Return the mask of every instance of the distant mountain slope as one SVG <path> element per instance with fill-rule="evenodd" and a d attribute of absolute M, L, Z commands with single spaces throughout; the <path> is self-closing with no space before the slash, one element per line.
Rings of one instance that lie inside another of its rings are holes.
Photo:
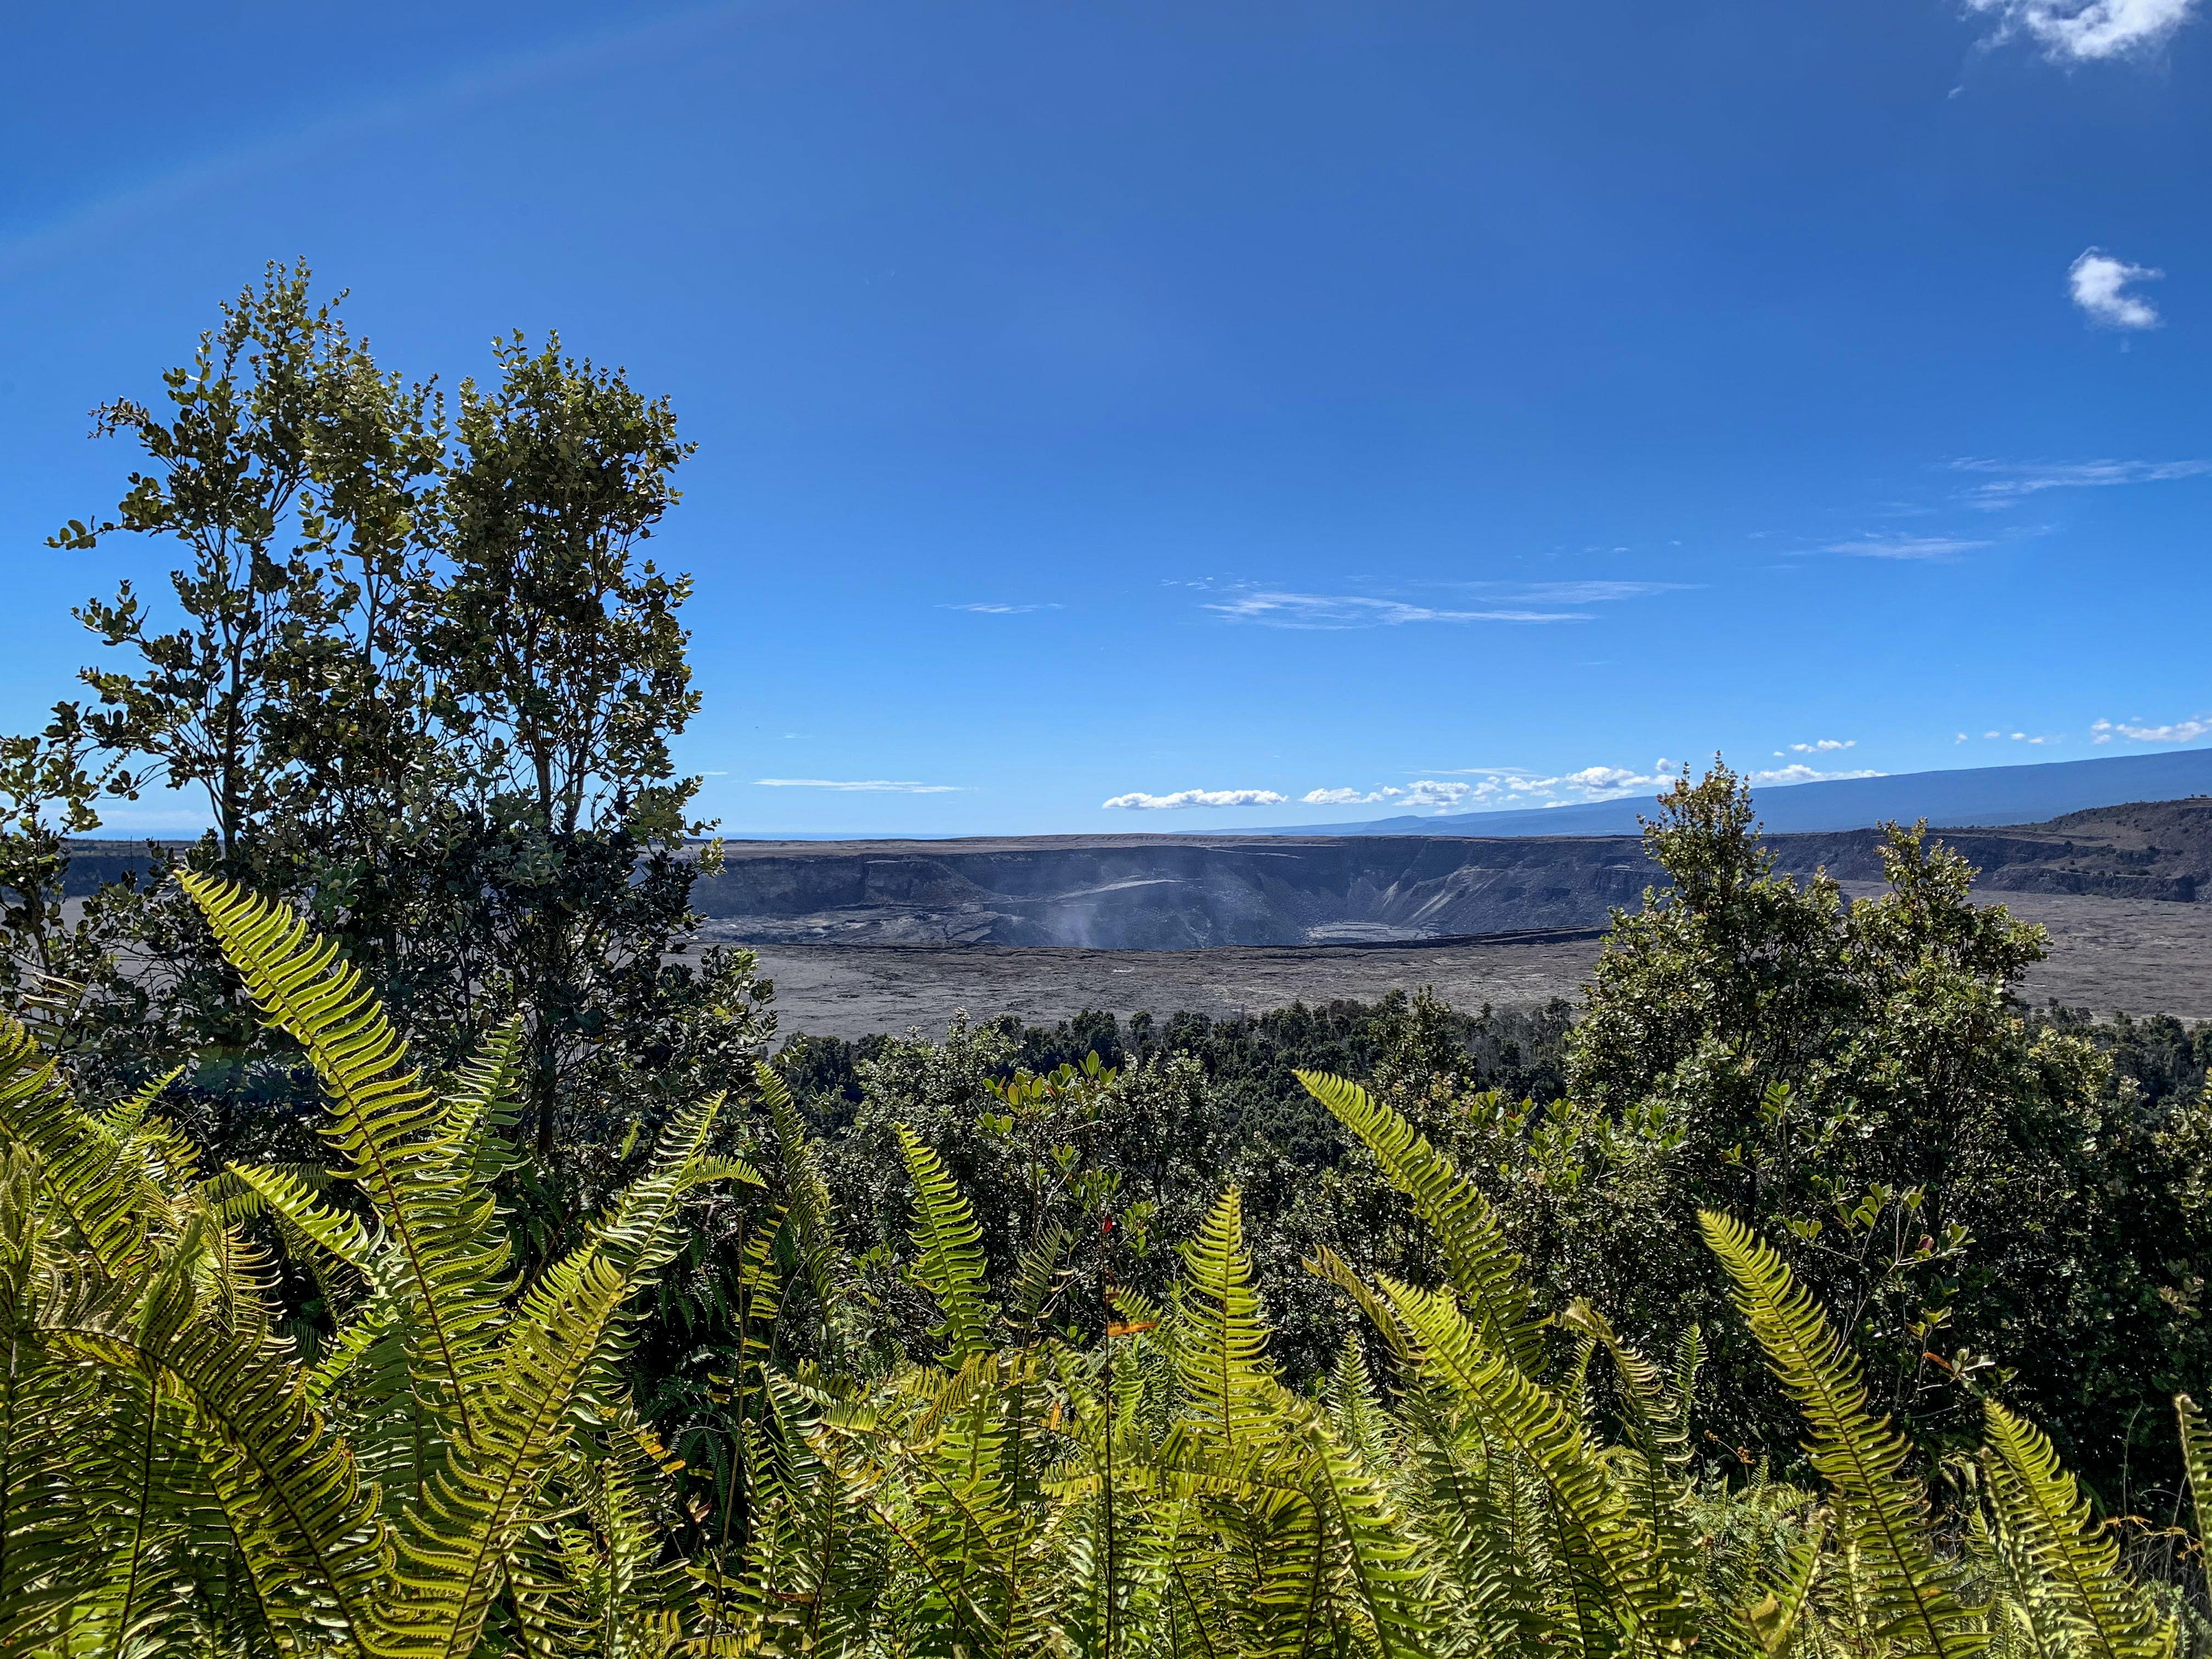
<path fill-rule="evenodd" d="M 2087 809 L 2212 793 L 2212 748 L 2061 763 L 1936 771 L 1767 787 L 1755 791 L 1756 805 L 1768 831 L 1777 833 L 1834 831 L 1867 827 L 1887 819 L 1909 823 L 1921 817 L 1945 826 L 1991 826 L 2034 823 Z M 1402 816 L 1371 822 L 1238 832 L 1295 835 L 1400 835 L 1504 836 L 1595 836 L 1638 833 L 1639 815 L 1651 811 L 1651 798 L 1642 796 L 1563 807 L 1440 816 Z"/>

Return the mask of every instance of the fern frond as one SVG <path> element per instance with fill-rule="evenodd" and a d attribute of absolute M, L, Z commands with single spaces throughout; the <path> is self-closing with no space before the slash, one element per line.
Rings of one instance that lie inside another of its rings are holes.
<path fill-rule="evenodd" d="M 841 1352 L 841 1328 L 837 1317 L 847 1258 L 836 1224 L 836 1208 L 817 1150 L 783 1079 L 768 1065 L 756 1062 L 755 1077 L 774 1130 L 777 1173 L 798 1237 L 798 1273 L 813 1302 L 823 1354 L 833 1358 Z"/>
<path fill-rule="evenodd" d="M 937 1303 L 942 1322 L 931 1332 L 947 1344 L 939 1358 L 954 1370 L 990 1349 L 995 1312 L 985 1291 L 985 1261 L 981 1247 L 981 1233 L 967 1201 L 939 1157 L 902 1124 L 897 1131 L 902 1154 L 916 1190 L 914 1239 L 918 1255 L 914 1277 Z"/>
<path fill-rule="evenodd" d="M 1696 1534 L 1688 1515 L 1690 1492 L 1679 1471 L 1689 1458 L 1685 1407 L 1668 1393 L 1656 1366 L 1620 1338 L 1607 1319 L 1586 1301 L 1577 1299 L 1562 1316 L 1562 1323 L 1586 1334 L 1595 1347 L 1607 1354 L 1620 1387 L 1630 1444 L 1619 1449 L 1620 1482 L 1632 1505 L 1679 1574 L 1686 1578 L 1692 1571 Z"/>
<path fill-rule="evenodd" d="M 518 1014 L 495 1028 L 454 1078 L 447 1102 L 444 1133 L 457 1142 L 461 1159 L 475 1182 L 489 1183 L 518 1164 L 519 1155 L 508 1138 L 522 1114 L 521 1079 L 524 1063 L 522 1018 Z"/>
<path fill-rule="evenodd" d="M 1342 1289 L 1367 1316 L 1398 1361 L 1410 1368 L 1416 1361 L 1416 1353 L 1407 1340 L 1401 1324 L 1391 1312 L 1387 1303 L 1373 1291 L 1335 1251 L 1325 1245 L 1319 1247 L 1316 1255 L 1302 1263 L 1309 1273 Z"/>
<path fill-rule="evenodd" d="M 26 1651 L 49 1615 L 91 1592 L 97 1577 L 99 1555 L 113 1542 L 99 1519 L 112 1507 L 105 1471 L 100 1466 L 102 1381 L 90 1366 L 69 1363 L 72 1356 L 55 1353 L 38 1327 L 60 1225 L 40 1202 L 39 1158 L 27 1147 L 15 1144 L 0 1158 L 0 1652 Z M 64 1424 L 77 1425 L 80 1432 L 57 1433 Z"/>
<path fill-rule="evenodd" d="M 398 1590 L 383 1609 L 391 1646 L 398 1654 L 461 1659 L 473 1651 L 510 1559 L 534 1518 L 544 1481 L 568 1440 L 568 1416 L 586 1378 L 603 1358 L 603 1344 L 624 1299 L 629 1281 L 607 1257 L 594 1252 L 555 1263 L 532 1286 L 501 1349 L 498 1366 L 478 1391 L 475 1438 L 432 1473 L 423 1498 L 410 1508 L 398 1540 Z"/>
<path fill-rule="evenodd" d="M 1811 1460 L 1832 1490 L 1844 1539 L 1860 1561 L 1865 1601 L 1880 1635 L 1901 1652 L 1936 1659 L 1966 1659 L 1987 1644 L 1977 1610 L 1961 1601 L 1957 1568 L 1938 1560 L 1929 1541 L 1926 1500 L 1919 1484 L 1905 1474 L 1910 1448 L 1888 1419 L 1872 1416 L 1857 1357 L 1833 1334 L 1819 1306 L 1798 1286 L 1781 1257 L 1741 1223 L 1711 1212 L 1701 1212 L 1701 1230 L 1732 1279 L 1735 1300 L 1765 1352 L 1771 1369 L 1804 1413 L 1812 1431 Z"/>
<path fill-rule="evenodd" d="M 1012 1328 L 1024 1340 L 1033 1336 L 1042 1324 L 1066 1276 L 1064 1266 L 1074 1237 L 1065 1224 L 1055 1220 L 1018 1256 L 1006 1312 Z"/>
<path fill-rule="evenodd" d="M 1477 1418 L 1486 1438 L 1526 1464 L 1543 1481 L 1561 1530 L 1562 1567 L 1568 1575 L 1569 1614 L 1584 1644 L 1595 1640 L 1607 1648 L 1642 1639 L 1678 1638 L 1690 1633 L 1676 1575 L 1686 1564 L 1668 1560 L 1658 1540 L 1635 1511 L 1580 1423 L 1557 1397 L 1530 1379 L 1506 1355 L 1488 1348 L 1448 1291 L 1424 1292 L 1383 1276 L 1381 1289 L 1420 1350 L 1422 1363 Z"/>
<path fill-rule="evenodd" d="M 729 1178 L 760 1185 L 758 1175 L 739 1161 L 708 1158 L 704 1151 L 726 1098 L 719 1093 L 675 1111 L 661 1133 L 647 1171 L 625 1188 L 616 1206 L 593 1224 L 581 1249 L 599 1251 L 623 1273 L 629 1291 L 634 1291 L 671 1259 L 682 1244 L 675 1227 L 687 1195 L 698 1187 Z"/>
<path fill-rule="evenodd" d="M 299 1176 L 287 1171 L 240 1165 L 226 1172 L 268 1211 L 282 1218 L 294 1230 L 340 1262 L 364 1273 L 371 1271 L 376 1254 L 376 1244 L 358 1218 L 337 1211 L 323 1202 Z"/>
<path fill-rule="evenodd" d="M 268 1018 L 306 1049 L 325 1091 L 334 1121 L 324 1131 L 343 1162 L 334 1174 L 360 1184 L 404 1264 L 414 1311 L 409 1323 L 410 1365 L 426 1377 L 425 1404 L 453 1413 L 464 1439 L 473 1438 L 476 1382 L 490 1364 L 489 1346 L 501 1322 L 507 1244 L 491 1226 L 495 1202 L 464 1152 L 465 1131 L 430 1096 L 398 1036 L 354 966 L 339 960 L 336 942 L 317 939 L 289 909 L 199 873 L 187 872 L 179 878 Z"/>
<path fill-rule="evenodd" d="M 1485 1346 L 1508 1357 L 1525 1375 L 1539 1376 L 1542 1369 L 1541 1332 L 1547 1322 L 1534 1314 L 1519 1256 L 1508 1247 L 1495 1214 L 1482 1195 L 1400 1115 L 1357 1085 L 1328 1074 L 1300 1070 L 1295 1074 L 1304 1087 L 1368 1146 L 1391 1183 L 1407 1196 L 1444 1254 L 1452 1285 L 1481 1329 Z"/>
<path fill-rule="evenodd" d="M 196 1304 L 190 1273 L 171 1271 L 154 1281 L 142 1301 L 118 1300 L 113 1291 L 88 1291 L 66 1299 L 40 1322 L 46 1336 L 95 1360 L 134 1373 L 155 1390 L 173 1387 L 199 1425 L 213 1453 L 206 1470 L 269 1618 L 308 1632 L 334 1628 L 356 1651 L 369 1652 L 376 1601 L 390 1571 L 392 1553 L 372 1492 L 360 1486 L 350 1455 L 307 1401 L 288 1344 L 256 1328 L 235 1328 Z"/>
<path fill-rule="evenodd" d="M 2118 1540 L 2092 1519 L 2089 1504 L 2041 1430 L 1992 1400 L 1984 1403 L 1990 1486 L 1999 1516 L 2050 1588 L 2052 1603 L 2076 1651 L 2100 1659 L 2162 1659 L 2169 1645 L 2161 1620 L 2122 1566 Z"/>
<path fill-rule="evenodd" d="M 1218 1437 L 1232 1453 L 1262 1431 L 1274 1414 L 1277 1384 L 1266 1355 L 1267 1335 L 1251 1283 L 1252 1262 L 1244 1248 L 1239 1192 L 1232 1186 L 1218 1200 L 1194 1237 L 1181 1246 L 1185 1271 L 1176 1297 L 1175 1358 L 1185 1395 L 1187 1419 L 1199 1434 Z"/>
<path fill-rule="evenodd" d="M 2182 1394 L 2175 1398 L 2179 1431 L 2197 1525 L 2197 1539 L 2200 1550 L 2212 1547 L 2212 1427 L 2191 1396 Z"/>
<path fill-rule="evenodd" d="M 1818 1526 L 1787 1550 L 1780 1581 L 1772 1583 L 1760 1600 L 1741 1609 L 1740 1618 L 1764 1659 L 1783 1659 L 1796 1650 L 1802 1632 L 1823 1557 L 1825 1529 Z"/>
<path fill-rule="evenodd" d="M 1314 1419 L 1308 1431 L 1312 1473 L 1307 1485 L 1332 1534 L 1331 1572 L 1342 1581 L 1376 1649 L 1384 1656 L 1432 1653 L 1439 1626 L 1426 1595 L 1431 1573 L 1408 1535 L 1402 1515 L 1355 1452 L 1322 1421 Z"/>
<path fill-rule="evenodd" d="M 0 1137 L 23 1146 L 36 1155 L 41 1166 L 40 1184 L 50 1201 L 65 1214 L 87 1249 L 109 1274 L 125 1273 L 145 1255 L 149 1228 L 170 1214 L 167 1194 L 132 1152 L 127 1129 L 137 1127 L 127 1113 L 113 1127 L 82 1112 L 26 1028 L 0 1014 Z"/>

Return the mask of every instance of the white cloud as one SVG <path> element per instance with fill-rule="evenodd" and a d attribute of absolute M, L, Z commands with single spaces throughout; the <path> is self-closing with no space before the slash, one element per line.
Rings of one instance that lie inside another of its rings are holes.
<path fill-rule="evenodd" d="M 1304 804 L 1338 805 L 1387 804 L 1409 807 L 1455 807 L 1466 803 L 1477 787 L 1460 781 L 1424 779 L 1407 787 L 1386 786 L 1365 792 L 1352 787 L 1316 788 L 1300 798 Z"/>
<path fill-rule="evenodd" d="M 1601 791 L 1612 790 L 1654 781 L 1629 769 L 1601 766 L 1593 766 L 1563 775 L 1560 781 L 1587 790 Z"/>
<path fill-rule="evenodd" d="M 2044 465 L 2009 463 L 1971 458 L 1951 462 L 1952 470 L 2000 475 L 1969 491 L 1967 500 L 1982 507 L 2002 507 L 2033 495 L 2053 489 L 2105 487 L 2186 479 L 2212 474 L 2212 460 L 2191 459 L 2161 462 L 2105 459 L 2078 463 Z"/>
<path fill-rule="evenodd" d="M 1173 810 L 1196 807 L 1267 806 L 1284 805 L 1288 798 L 1273 790 L 1254 789 L 1201 790 L 1191 789 L 1161 796 L 1135 791 L 1108 799 L 1101 805 L 1105 809 Z"/>
<path fill-rule="evenodd" d="M 1789 745 L 1792 752 L 1805 754 L 1832 752 L 1848 749 L 1856 746 L 1856 740 L 1840 740 L 1831 738 L 1822 738 L 1811 743 L 1797 743 Z"/>
<path fill-rule="evenodd" d="M 1755 771 L 1750 775 L 1753 785 L 1784 785 L 1884 776 L 1884 773 L 1871 769 L 1838 771 L 1821 771 L 1800 762 L 1780 768 Z"/>
<path fill-rule="evenodd" d="M 1387 788 L 1364 793 L 1354 787 L 1314 788 L 1300 798 L 1303 803 L 1310 805 L 1343 805 L 1372 804 L 1395 799 L 1405 792 L 1394 788 Z"/>
<path fill-rule="evenodd" d="M 1966 0 L 1971 10 L 1996 17 L 1997 26 L 1992 44 L 2024 33 L 2041 46 L 2051 61 L 2063 63 L 2105 60 L 2146 52 L 2166 42 L 2189 18 L 2197 0 Z"/>
<path fill-rule="evenodd" d="M 1563 604 L 1576 605 L 1612 602 L 1686 589 L 1692 585 L 1668 582 L 1606 580 L 1587 580 L 1534 584 L 1469 583 L 1467 586 L 1495 590 L 1515 600 L 1534 604 Z"/>
<path fill-rule="evenodd" d="M 2212 718 L 2199 717 L 2154 726 L 2138 722 L 2118 722 L 2100 719 L 2092 726 L 2093 741 L 2100 744 L 2111 742 L 2116 737 L 2139 742 L 2162 743 L 2185 743 L 2212 734 Z"/>
<path fill-rule="evenodd" d="M 2164 272 L 2155 269 L 2131 264 L 2093 247 L 2081 252 L 2069 268 L 2069 287 L 2073 301 L 2095 323 L 2118 329 L 2142 330 L 2158 326 L 2160 319 L 2155 308 L 2145 300 L 2125 291 L 2130 283 L 2160 279 Z"/>
<path fill-rule="evenodd" d="M 1948 537 L 1896 535 L 1870 535 L 1826 545 L 1825 551 L 1851 556 L 1899 560 L 1942 559 L 1994 544 L 1986 539 L 1969 539 Z"/>
<path fill-rule="evenodd" d="M 1377 598 L 1258 592 L 1224 603 L 1209 603 L 1205 606 L 1228 619 L 1287 629 L 1341 629 L 1422 623 L 1463 623 L 1484 622 L 1540 623 L 1589 620 L 1588 616 L 1566 612 L 1510 610 L 1463 611 L 1438 609 Z"/>
<path fill-rule="evenodd" d="M 1421 780 L 1417 781 L 1402 796 L 1401 804 L 1410 806 L 1457 807 L 1466 805 L 1474 791 L 1471 786 L 1455 781 Z"/>
<path fill-rule="evenodd" d="M 1453 803 L 1469 805 L 1570 805 L 1583 801 L 1617 799 L 1625 792 L 1671 783 L 1670 763 L 1662 760 L 1651 774 L 1639 773 L 1627 768 L 1595 765 L 1549 776 L 1519 769 L 1462 769 L 1481 777 L 1472 787 L 1426 782 L 1414 786 L 1417 790 L 1461 787 L 1468 792 Z"/>
<path fill-rule="evenodd" d="M 945 605 L 938 607 L 983 615 L 1016 615 L 1060 609 L 1061 605 L 1056 603 L 1032 603 L 1018 604 L 992 602 Z"/>
<path fill-rule="evenodd" d="M 762 778 L 753 781 L 757 787 L 817 788 L 836 791 L 928 793 L 957 792 L 963 787 L 939 785 L 908 781 L 837 781 L 819 779 L 777 778 Z"/>

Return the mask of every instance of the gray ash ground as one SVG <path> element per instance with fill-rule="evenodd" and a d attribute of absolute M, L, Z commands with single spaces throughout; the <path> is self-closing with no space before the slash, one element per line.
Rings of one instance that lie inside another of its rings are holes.
<path fill-rule="evenodd" d="M 775 986 L 781 1030 L 850 1038 L 877 1031 L 938 1033 L 961 1010 L 979 1019 L 1010 1012 L 1031 1023 L 1054 1023 L 1087 1008 L 1164 1017 L 1184 1009 L 1218 1017 L 1341 998 L 1370 1001 L 1394 989 L 1431 988 L 1457 1008 L 1527 1006 L 1577 994 L 1600 949 L 1601 935 L 1594 932 L 1405 945 L 1121 951 L 990 945 L 764 945 L 754 947 Z M 2051 932 L 2053 954 L 2020 989 L 2031 1000 L 2135 1014 L 2170 1013 L 2190 1021 L 2212 1018 L 2212 904 L 2004 892 L 1989 896 Z"/>

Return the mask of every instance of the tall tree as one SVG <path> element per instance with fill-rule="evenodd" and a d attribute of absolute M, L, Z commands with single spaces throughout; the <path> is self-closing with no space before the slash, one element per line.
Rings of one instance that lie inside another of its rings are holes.
<path fill-rule="evenodd" d="M 2192 1299 L 2170 1243 L 2193 1231 L 2175 1206 L 2179 1156 L 2162 1122 L 2112 1087 L 2108 1067 L 2087 1041 L 2027 1018 L 2014 988 L 2048 949 L 2044 931 L 1972 898 L 1972 866 L 1917 827 L 1887 826 L 1885 893 L 1850 899 L 1824 873 L 1802 883 L 1774 869 L 1742 780 L 1717 763 L 1701 781 L 1679 781 L 1644 831 L 1646 848 L 1671 879 L 1635 914 L 1618 913 L 1567 1049 L 1574 1155 L 1542 1185 L 1561 1251 L 1583 1254 L 1586 1294 L 1634 1281 L 1644 1286 L 1620 1311 L 1646 1336 L 1700 1314 L 1718 1325 L 1722 1287 L 1700 1268 L 1693 1210 L 1701 1206 L 1750 1216 L 1776 1236 L 1807 1282 L 1847 1314 L 1871 1358 L 1881 1403 L 1929 1431 L 1970 1431 L 1971 1401 L 1954 1385 L 1984 1366 L 2019 1366 L 2021 1391 L 2063 1424 L 2071 1452 L 2101 1475 L 2125 1468 L 2131 1415 L 2157 1425 L 2145 1403 L 2180 1384 L 2158 1368 L 2200 1339 L 2140 1341 L 2146 1318 L 2175 1325 L 2174 1298 Z M 2136 1218 L 2114 1218 L 2100 1194 L 2134 1191 Z M 1756 1355 L 1723 1345 L 1718 1366 L 1756 1372 Z"/>
<path fill-rule="evenodd" d="M 118 532 L 179 543 L 185 562 L 172 573 L 174 626 L 126 580 L 111 600 L 91 599 L 76 614 L 127 665 L 88 669 L 83 677 L 100 699 L 93 726 L 110 750 L 148 757 L 164 786 L 204 794 L 222 860 L 234 863 L 247 840 L 307 809 L 327 813 L 335 798 L 387 791 L 417 749 L 394 725 L 408 726 L 405 608 L 426 568 L 444 442 L 430 391 L 384 375 L 338 319 L 337 301 L 314 302 L 306 266 L 270 266 L 262 283 L 223 307 L 221 325 L 202 335 L 191 364 L 165 372 L 166 411 L 119 398 L 96 410 L 96 431 L 133 440 L 144 458 L 112 518 L 71 521 L 49 544 L 88 552 Z"/>
<path fill-rule="evenodd" d="M 186 366 L 167 372 L 161 411 L 122 399 L 99 410 L 98 430 L 133 441 L 143 458 L 113 514 L 65 526 L 54 545 L 88 553 L 118 533 L 153 538 L 182 551 L 167 596 L 142 595 L 129 583 L 78 612 L 109 653 L 85 678 L 100 700 L 81 721 L 131 782 L 199 793 L 214 829 L 190 848 L 153 848 L 158 878 L 125 905 L 132 963 L 106 1016 L 130 1027 L 100 1051 L 126 1072 L 189 1053 L 224 1102 L 306 1083 L 246 1015 L 234 980 L 161 872 L 181 864 L 307 909 L 371 979 L 434 1063 L 454 1063 L 489 1029 L 520 1013 L 529 1044 L 528 1103 L 549 1151 L 562 1112 L 621 1121 L 716 1083 L 759 1048 L 766 999 L 742 952 L 684 962 L 696 924 L 688 900 L 703 856 L 685 843 L 698 780 L 677 777 L 669 745 L 697 707 L 678 613 L 691 586 L 639 556 L 677 495 L 669 479 L 685 453 L 667 403 L 634 392 L 624 376 L 515 339 L 496 344 L 498 382 L 462 386 L 453 428 L 433 389 L 383 372 L 300 267 L 275 267 L 224 309 Z"/>
<path fill-rule="evenodd" d="M 539 830 L 564 836 L 612 820 L 645 836 L 680 836 L 698 780 L 677 780 L 668 745 L 698 708 L 677 612 L 692 591 L 689 577 L 665 575 L 637 552 L 679 496 L 670 477 L 694 447 L 679 441 L 669 404 L 635 392 L 623 374 L 562 356 L 557 337 L 533 353 L 519 335 L 497 347 L 501 381 L 489 391 L 464 383 L 458 425 L 460 455 L 449 483 L 451 574 L 441 587 L 428 648 L 441 675 L 441 713 L 474 750 L 503 816 L 524 816 Z"/>
<path fill-rule="evenodd" d="M 685 816 L 701 781 L 677 775 L 670 745 L 698 708 L 678 612 L 692 590 L 689 577 L 662 573 L 641 550 L 678 496 L 671 476 L 689 453 L 667 402 L 639 394 L 623 374 L 563 355 L 556 336 L 535 351 L 519 335 L 497 345 L 498 385 L 463 384 L 447 500 L 450 532 L 425 641 L 439 715 L 471 775 L 470 828 L 454 850 L 467 863 L 469 906 L 447 913 L 457 946 L 477 960 L 474 982 L 523 1014 L 530 1060 L 527 1091 L 539 1149 L 550 1152 L 564 1101 L 583 1108 L 668 1066 L 676 1053 L 695 1050 L 706 1024 L 743 1049 L 752 1042 L 748 958 L 711 952 L 697 975 L 669 962 L 696 924 L 689 907 L 692 882 L 719 849 L 696 855 L 682 842 L 707 829 Z"/>

